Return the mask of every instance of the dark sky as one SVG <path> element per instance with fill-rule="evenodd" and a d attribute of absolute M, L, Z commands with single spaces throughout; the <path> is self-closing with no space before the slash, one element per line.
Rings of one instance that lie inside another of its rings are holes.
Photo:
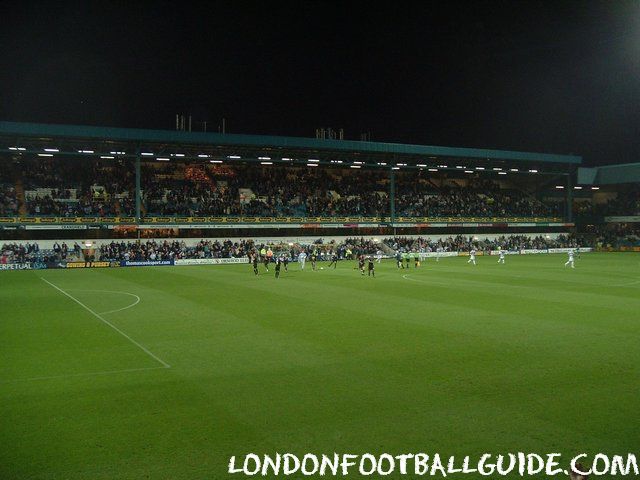
<path fill-rule="evenodd" d="M 190 113 L 198 120 L 208 120 L 216 131 L 221 118 L 227 117 L 228 132 L 312 136 L 318 126 L 344 127 L 347 138 L 358 139 L 361 132 L 370 131 L 374 140 L 453 146 L 490 147 L 583 155 L 588 163 L 640 162 L 640 1 L 567 2 L 561 1 L 535 2 L 412 3 L 386 2 L 387 8 L 369 3 L 298 2 L 286 3 L 248 2 L 37 2 L 0 0 L 0 119 L 7 120 L 173 129 L 176 112 Z"/>

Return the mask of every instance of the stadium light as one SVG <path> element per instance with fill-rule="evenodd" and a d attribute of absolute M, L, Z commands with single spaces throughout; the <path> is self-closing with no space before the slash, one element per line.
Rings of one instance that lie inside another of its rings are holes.
<path fill-rule="evenodd" d="M 37 155 L 40 157 L 53 157 L 53 154 L 48 154 L 38 153 Z"/>
<path fill-rule="evenodd" d="M 362 167 L 359 165 L 351 165 L 350 168 L 356 169 L 360 169 Z"/>
<path fill-rule="evenodd" d="M 395 166 L 397 167 L 392 167 L 392 170 L 398 170 L 401 168 L 399 167 Z"/>
<path fill-rule="evenodd" d="M 500 175 L 507 175 L 507 173 L 505 172 L 501 172 L 503 171 L 497 173 Z"/>
<path fill-rule="evenodd" d="M 233 159 L 241 159 L 241 156 L 237 155 L 231 155 L 229 156 L 228 157 L 228 158 Z"/>
<path fill-rule="evenodd" d="M 199 153 L 198 158 L 209 158 L 209 155 L 204 154 L 200 154 Z"/>
<path fill-rule="evenodd" d="M 102 159 L 112 159 L 116 158 L 113 156 L 109 156 L 103 155 L 99 157 Z"/>
<path fill-rule="evenodd" d="M 583 187 L 581 186 L 575 186 L 574 189 L 577 190 L 582 190 Z"/>
<path fill-rule="evenodd" d="M 365 164 L 365 162 L 357 161 L 352 162 L 355 164 L 353 165 L 361 165 Z"/>
<path fill-rule="evenodd" d="M 17 151 L 19 149 L 16 147 L 9 147 L 9 150 Z"/>
<path fill-rule="evenodd" d="M 470 174 L 475 173 L 471 170 L 465 170 L 464 173 Z"/>
<path fill-rule="evenodd" d="M 438 165 L 438 168 L 448 168 L 448 166 L 446 165 Z"/>
<path fill-rule="evenodd" d="M 396 165 L 400 167 L 407 166 L 407 164 L 405 163 L 397 163 Z"/>
<path fill-rule="evenodd" d="M 59 152 L 59 149 L 55 148 L 44 148 L 44 151 L 47 152 Z"/>
<path fill-rule="evenodd" d="M 340 160 L 331 160 L 331 163 L 340 164 L 341 164 L 344 162 Z"/>
<path fill-rule="evenodd" d="M 17 150 L 20 151 L 26 151 L 26 148 L 22 147 L 17 147 Z"/>
<path fill-rule="evenodd" d="M 466 168 L 466 167 L 459 165 L 457 165 L 456 168 L 458 169 L 462 169 Z"/>
<path fill-rule="evenodd" d="M 317 159 L 316 159 L 308 159 L 308 162 L 312 162 L 316 163 L 321 161 Z"/>
<path fill-rule="evenodd" d="M 210 160 L 210 163 L 214 163 L 219 164 L 224 162 L 221 160 Z"/>
<path fill-rule="evenodd" d="M 123 151 L 111 151 L 110 154 L 115 155 L 124 155 L 127 153 Z"/>
<path fill-rule="evenodd" d="M 307 163 L 307 166 L 310 167 L 317 167 L 318 165 L 314 163 Z"/>
<path fill-rule="evenodd" d="M 502 171 L 502 168 L 498 167 L 494 167 L 493 170 L 496 171 Z"/>
<path fill-rule="evenodd" d="M 513 172 L 517 172 L 520 171 L 516 168 L 511 168 L 510 171 Z"/>
<path fill-rule="evenodd" d="M 78 153 L 88 154 L 92 154 L 95 152 L 92 150 L 78 150 Z"/>
<path fill-rule="evenodd" d="M 415 166 L 420 167 L 427 167 L 427 165 L 425 164 L 418 164 Z"/>
<path fill-rule="evenodd" d="M 476 170 L 485 170 L 485 168 L 483 167 L 475 167 Z"/>
<path fill-rule="evenodd" d="M 260 161 L 261 165 L 273 165 L 273 162 L 266 161 L 262 161 L 261 163 Z"/>
<path fill-rule="evenodd" d="M 601 187 L 593 186 L 592 185 L 591 190 L 599 190 L 600 188 Z"/>
<path fill-rule="evenodd" d="M 560 185 L 556 185 L 555 188 L 558 189 L 564 189 L 564 186 Z"/>
<path fill-rule="evenodd" d="M 141 155 L 144 156 L 153 156 L 154 154 L 150 152 L 141 152 Z"/>
<path fill-rule="evenodd" d="M 530 173 L 538 173 L 538 170 L 534 169 L 530 169 L 529 172 Z"/>
<path fill-rule="evenodd" d="M 170 161 L 170 159 L 165 157 L 157 157 L 156 160 L 159 161 Z"/>
<path fill-rule="evenodd" d="M 292 161 L 292 159 L 290 158 L 284 157 L 283 156 L 282 161 Z"/>
<path fill-rule="evenodd" d="M 388 165 L 387 164 L 386 162 L 378 162 L 377 165 L 384 166 Z"/>
<path fill-rule="evenodd" d="M 428 171 L 435 172 L 439 171 L 438 170 L 437 168 L 429 168 Z"/>
<path fill-rule="evenodd" d="M 271 157 L 262 156 L 257 158 L 260 160 L 271 160 Z"/>
<path fill-rule="evenodd" d="M 184 157 L 185 155 L 186 154 L 178 153 L 176 154 L 172 154 L 172 156 L 179 157 Z"/>

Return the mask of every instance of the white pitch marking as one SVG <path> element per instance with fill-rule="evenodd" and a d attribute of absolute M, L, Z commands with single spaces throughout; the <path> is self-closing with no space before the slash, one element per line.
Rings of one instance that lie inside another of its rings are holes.
<path fill-rule="evenodd" d="M 105 319 L 98 313 L 93 310 L 68 293 L 49 281 L 42 277 L 39 278 L 81 306 L 101 321 L 113 329 L 131 342 L 164 366 L 164 368 L 170 368 L 170 365 L 158 357 L 117 327 Z"/>
<path fill-rule="evenodd" d="M 105 312 L 100 312 L 100 315 L 102 315 L 119 312 L 135 306 L 140 303 L 141 299 L 138 295 L 127 292 L 120 291 L 102 290 L 97 290 L 74 289 L 70 291 L 80 292 L 78 291 L 87 292 L 106 293 L 110 293 L 126 295 L 134 297 L 137 299 L 135 302 L 129 305 L 122 308 L 112 310 Z"/>
<path fill-rule="evenodd" d="M 640 280 L 636 280 L 628 283 L 619 284 L 609 285 L 607 286 L 614 287 L 619 287 L 630 286 L 638 284 L 640 284 Z"/>
<path fill-rule="evenodd" d="M 163 369 L 168 368 L 163 366 L 156 367 L 147 367 L 127 369 L 106 371 L 90 372 L 84 373 L 70 374 L 66 374 L 51 376 L 47 376 L 26 378 L 13 380 L 9 380 L 1 383 L 12 383 L 21 382 L 53 379 L 68 378 L 88 376 L 97 376 L 121 373 L 125 373 L 141 371 Z"/>

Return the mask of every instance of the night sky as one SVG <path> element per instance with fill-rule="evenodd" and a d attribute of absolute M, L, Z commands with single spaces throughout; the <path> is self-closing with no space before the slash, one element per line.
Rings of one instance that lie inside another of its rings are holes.
<path fill-rule="evenodd" d="M 347 139 L 359 139 L 362 132 L 371 132 L 372 140 L 452 146 L 485 147 L 583 155 L 588 164 L 640 162 L 640 2 L 541 2 L 405 3 L 387 2 L 387 8 L 368 3 L 294 2 L 290 3 L 246 2 L 29 2 L 0 0 L 0 120 L 173 129 L 176 113 L 193 114 L 194 121 L 209 120 L 209 130 L 217 131 L 222 116 L 227 119 L 227 132 L 303 136 L 314 136 L 316 127 L 344 128 Z M 203 129 L 196 121 L 193 130 Z"/>

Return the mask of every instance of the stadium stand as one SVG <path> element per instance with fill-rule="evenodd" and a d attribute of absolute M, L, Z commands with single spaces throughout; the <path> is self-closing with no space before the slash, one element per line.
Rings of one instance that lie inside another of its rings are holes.
<path fill-rule="evenodd" d="M 217 168 L 209 165 L 190 167 L 184 164 L 162 165 L 148 164 L 143 169 L 143 198 L 147 214 L 172 215 L 332 216 L 341 215 L 383 216 L 389 214 L 388 180 L 383 172 L 359 172 L 357 176 L 346 170 L 275 169 L 246 166 Z M 88 215 L 107 216 L 117 214 L 130 215 L 134 213 L 133 173 L 130 168 L 115 164 L 38 159 L 22 161 L 19 170 L 24 185 L 27 213 L 36 216 L 54 215 L 59 216 Z M 547 205 L 510 186 L 479 179 L 466 181 L 450 180 L 437 185 L 427 181 L 415 181 L 401 177 L 398 182 L 397 213 L 406 216 L 475 216 L 480 217 L 561 215 L 561 205 Z M 14 183 L 5 173 L 0 177 L 1 189 L 0 208 L 5 216 L 18 214 L 19 201 Z M 638 210 L 637 193 L 636 200 L 612 200 L 606 212 L 614 211 L 633 212 Z"/>
<path fill-rule="evenodd" d="M 27 214 L 37 216 L 45 216 L 49 215 L 66 217 L 79 216 L 112 216 L 117 214 L 132 215 L 135 208 L 133 202 L 134 192 L 133 172 L 131 166 L 124 163 L 110 162 L 49 159 L 22 160 L 18 171 L 23 184 Z"/>

